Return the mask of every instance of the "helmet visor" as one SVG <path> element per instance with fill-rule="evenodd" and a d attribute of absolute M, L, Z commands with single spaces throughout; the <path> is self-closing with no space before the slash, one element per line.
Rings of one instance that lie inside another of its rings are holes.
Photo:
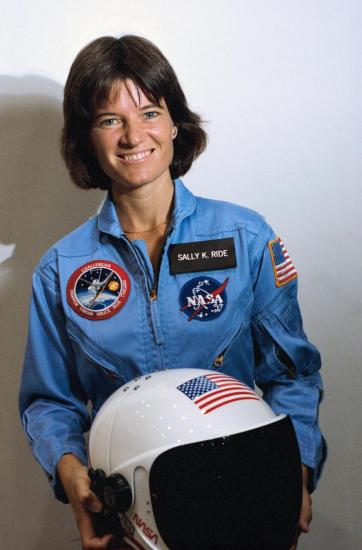
<path fill-rule="evenodd" d="M 168 548 L 172 550 L 191 550 L 197 548 L 239 550 L 289 550 L 296 532 L 301 502 L 302 484 L 300 454 L 293 427 L 290 418 L 286 417 L 269 425 L 234 435 L 180 446 L 169 450 L 158 456 L 152 466 L 150 474 L 150 489 L 154 514 L 159 531 Z"/>

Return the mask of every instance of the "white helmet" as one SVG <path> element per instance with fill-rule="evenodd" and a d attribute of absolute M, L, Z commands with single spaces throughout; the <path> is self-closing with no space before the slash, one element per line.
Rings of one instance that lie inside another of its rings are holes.
<path fill-rule="evenodd" d="M 114 509 L 120 516 L 126 542 L 134 549 L 168 549 L 277 550 L 290 549 L 296 531 L 301 500 L 301 471 L 299 451 L 291 420 L 284 415 L 276 416 L 267 404 L 250 388 L 234 378 L 215 371 L 196 369 L 174 369 L 149 374 L 133 380 L 116 391 L 102 406 L 92 426 L 89 441 L 89 458 L 94 489 L 103 501 L 108 517 Z"/>

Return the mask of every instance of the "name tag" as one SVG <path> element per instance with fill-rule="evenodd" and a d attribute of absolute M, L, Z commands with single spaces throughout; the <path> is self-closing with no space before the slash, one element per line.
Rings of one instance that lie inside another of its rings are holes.
<path fill-rule="evenodd" d="M 225 238 L 221 239 L 174 244 L 169 246 L 170 273 L 173 274 L 224 269 L 235 267 L 237 266 L 235 253 L 234 238 Z"/>

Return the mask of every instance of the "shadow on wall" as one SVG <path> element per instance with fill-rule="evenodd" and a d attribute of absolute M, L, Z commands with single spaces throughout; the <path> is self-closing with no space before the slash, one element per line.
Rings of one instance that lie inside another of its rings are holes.
<path fill-rule="evenodd" d="M 0 388 L 2 409 L 0 417 L 1 441 L 2 501 L 8 503 L 3 507 L 1 518 L 2 543 L 7 550 L 14 550 L 24 546 L 25 535 L 27 550 L 42 550 L 51 546 L 53 550 L 68 548 L 79 548 L 80 544 L 73 539 L 77 537 L 77 532 L 70 517 L 70 511 L 61 504 L 54 501 L 44 476 L 32 458 L 18 419 L 17 398 L 27 326 L 28 307 L 31 284 L 31 273 L 44 251 L 56 240 L 70 231 L 96 212 L 103 197 L 103 192 L 78 190 L 70 181 L 59 153 L 59 136 L 62 123 L 62 85 L 48 79 L 30 75 L 19 78 L 0 76 L 0 147 L 1 169 L 0 226 L 0 298 L 2 325 L 0 332 L 2 357 Z M 12 530 L 15 518 L 22 518 Z"/>

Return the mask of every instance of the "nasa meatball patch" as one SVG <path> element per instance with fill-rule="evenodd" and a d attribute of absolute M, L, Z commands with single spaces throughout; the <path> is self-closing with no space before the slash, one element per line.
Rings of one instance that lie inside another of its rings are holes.
<path fill-rule="evenodd" d="M 202 276 L 189 280 L 182 288 L 180 294 L 180 311 L 184 312 L 188 317 L 188 321 L 196 320 L 203 321 L 210 321 L 218 318 L 225 310 L 227 303 L 227 298 L 226 289 L 229 279 L 227 277 L 222 283 L 217 280 L 207 276 Z"/>
<path fill-rule="evenodd" d="M 130 291 L 130 280 L 126 272 L 119 266 L 111 262 L 103 260 L 96 260 L 81 266 L 73 273 L 68 282 L 67 287 L 67 298 L 68 302 L 74 311 L 81 316 L 93 320 L 103 320 L 113 316 L 124 306 L 128 298 Z"/>

